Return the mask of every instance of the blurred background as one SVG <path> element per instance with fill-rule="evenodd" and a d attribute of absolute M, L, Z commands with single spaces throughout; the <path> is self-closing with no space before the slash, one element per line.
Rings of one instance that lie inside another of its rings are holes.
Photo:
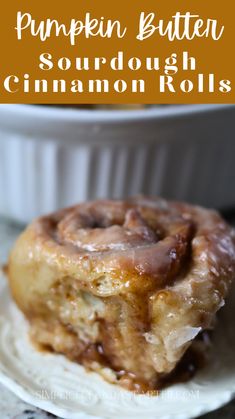
<path fill-rule="evenodd" d="M 5 105 L 1 104 L 0 109 L 0 215 L 21 224 L 27 223 L 39 215 L 86 200 L 101 198 L 120 198 L 141 193 L 151 195 L 160 195 L 166 198 L 185 201 L 210 207 L 214 207 L 228 213 L 235 207 L 235 192 L 234 188 L 235 174 L 235 105 L 131 105 L 73 106 Z"/>

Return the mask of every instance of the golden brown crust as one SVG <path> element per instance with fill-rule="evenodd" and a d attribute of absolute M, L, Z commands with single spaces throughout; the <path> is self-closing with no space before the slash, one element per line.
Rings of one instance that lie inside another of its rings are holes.
<path fill-rule="evenodd" d="M 36 220 L 20 237 L 11 254 L 9 264 L 9 276 L 12 292 L 16 302 L 30 320 L 35 339 L 94 369 L 101 364 L 111 367 L 118 374 L 123 371 L 154 388 L 159 377 L 172 371 L 192 341 L 201 330 L 210 327 L 216 312 L 221 307 L 235 273 L 235 245 L 234 232 L 216 212 L 180 203 L 168 202 L 159 198 L 154 199 L 139 197 L 123 201 L 97 201 L 79 205 Z"/>

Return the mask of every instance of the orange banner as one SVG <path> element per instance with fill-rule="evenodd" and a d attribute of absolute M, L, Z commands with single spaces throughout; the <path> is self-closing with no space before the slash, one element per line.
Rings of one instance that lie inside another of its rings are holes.
<path fill-rule="evenodd" d="M 71 103 L 83 104 L 102 103 L 235 103 L 234 43 L 235 39 L 234 19 L 235 5 L 234 0 L 225 0 L 221 2 L 198 0 L 159 1 L 153 0 L 143 1 L 139 0 L 111 2 L 106 0 L 68 0 L 64 2 L 50 2 L 43 0 L 39 2 L 11 0 L 3 6 L 0 19 L 1 53 L 0 88 L 1 103 Z"/>

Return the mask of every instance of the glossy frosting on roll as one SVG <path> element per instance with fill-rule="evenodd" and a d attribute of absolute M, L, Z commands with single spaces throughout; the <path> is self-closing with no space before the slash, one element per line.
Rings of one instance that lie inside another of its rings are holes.
<path fill-rule="evenodd" d="M 18 240 L 11 254 L 9 264 L 9 280 L 14 298 L 31 323 L 31 334 L 35 341 L 48 347 L 107 376 L 109 380 L 132 389 L 147 388 L 157 388 L 162 377 L 172 372 L 193 340 L 201 331 L 212 327 L 215 314 L 223 304 L 231 282 L 235 275 L 235 233 L 216 212 L 180 203 L 170 202 L 157 198 L 138 197 L 122 201 L 97 201 L 81 204 L 38 219 L 30 225 Z"/>

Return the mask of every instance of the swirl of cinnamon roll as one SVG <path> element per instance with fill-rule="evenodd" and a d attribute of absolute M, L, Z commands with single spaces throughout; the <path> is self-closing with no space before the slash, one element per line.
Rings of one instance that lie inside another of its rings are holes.
<path fill-rule="evenodd" d="M 112 372 L 112 380 L 130 388 L 137 388 L 141 383 L 152 389 L 158 386 L 159 378 L 172 371 L 199 332 L 212 326 L 215 313 L 223 304 L 231 282 L 235 275 L 235 234 L 216 212 L 180 203 L 170 202 L 157 198 L 138 197 L 122 201 L 97 201 L 81 204 L 40 218 L 31 224 L 18 240 L 11 254 L 9 264 L 9 279 L 14 299 L 31 322 L 31 333 L 36 341 L 96 370 L 107 365 Z"/>

